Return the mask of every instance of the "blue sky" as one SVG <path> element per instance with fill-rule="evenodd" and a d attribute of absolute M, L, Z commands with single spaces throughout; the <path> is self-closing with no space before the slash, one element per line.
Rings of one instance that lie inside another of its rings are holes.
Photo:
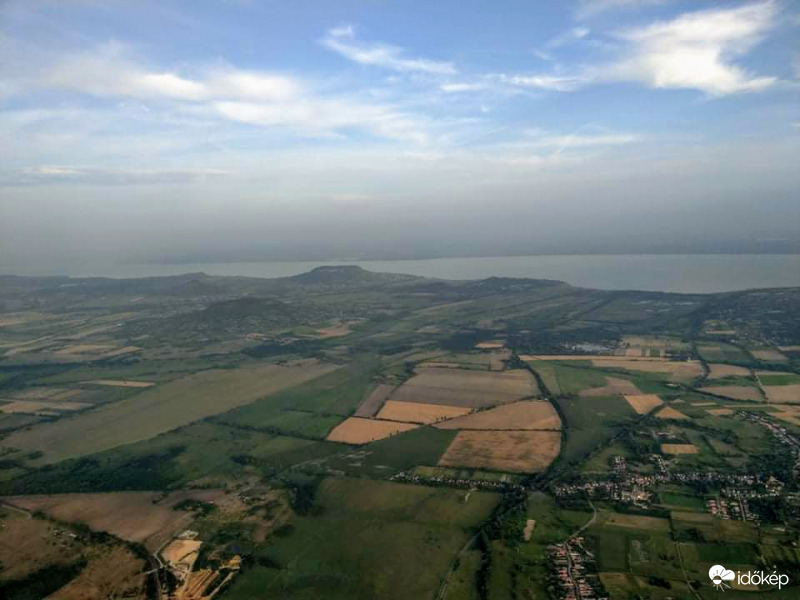
<path fill-rule="evenodd" d="M 800 134 L 800 8 L 789 1 L 582 0 L 563 2 L 438 0 L 434 2 L 199 0 L 181 2 L 138 0 L 8 0 L 0 5 L 0 129 L 4 159 L 0 171 L 5 251 L 24 261 L 42 259 L 65 248 L 84 254 L 102 247 L 124 255 L 143 234 L 152 215 L 188 239 L 223 221 L 229 238 L 242 220 L 281 224 L 277 231 L 318 235 L 329 214 L 376 221 L 423 210 L 437 223 L 454 209 L 473 219 L 455 239 L 467 239 L 498 203 L 527 217 L 541 213 L 556 228 L 571 214 L 634 213 L 644 226 L 672 213 L 676 223 L 698 202 L 707 215 L 730 202 L 729 240 L 756 228 L 762 238 L 777 226 L 778 237 L 790 235 Z M 67 209 L 104 218 L 111 237 L 43 218 L 42 213 L 67 216 Z M 50 232 L 59 243 L 28 255 L 17 244 L 33 230 Z M 653 196 L 650 214 L 633 207 L 644 196 Z M 309 225 L 309 211 L 323 215 L 318 225 Z M 192 251 L 191 243 L 159 251 Z M 664 196 L 664 185 L 675 186 L 675 196 Z M 751 220 L 748 211 L 772 216 Z M 596 202 L 584 198 L 599 189 Z M 509 224 L 497 219 L 496 232 Z"/>

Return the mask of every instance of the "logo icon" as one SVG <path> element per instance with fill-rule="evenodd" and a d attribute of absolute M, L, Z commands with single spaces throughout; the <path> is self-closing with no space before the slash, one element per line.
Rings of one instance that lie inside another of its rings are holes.
<path fill-rule="evenodd" d="M 709 570 L 709 576 L 715 589 L 720 590 L 731 587 L 725 582 L 735 580 L 735 573 L 731 570 L 726 569 L 723 565 L 714 565 Z"/>

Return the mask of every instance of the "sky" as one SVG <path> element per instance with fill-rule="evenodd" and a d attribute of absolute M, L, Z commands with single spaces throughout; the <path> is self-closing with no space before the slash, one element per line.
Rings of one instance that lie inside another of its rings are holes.
<path fill-rule="evenodd" d="M 191 262 L 270 259 L 397 258 L 544 253 L 777 251 L 800 247 L 800 4 L 789 0 L 725 1 L 640 0 L 506 1 L 270 0 L 0 0 L 0 272 L 63 272 L 95 262 Z"/>

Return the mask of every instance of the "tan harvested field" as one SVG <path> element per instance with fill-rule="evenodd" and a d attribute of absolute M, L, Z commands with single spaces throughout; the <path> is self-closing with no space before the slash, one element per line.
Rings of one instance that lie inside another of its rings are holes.
<path fill-rule="evenodd" d="M 340 442 L 351 444 L 364 444 L 389 437 L 395 434 L 417 428 L 416 424 L 351 417 L 338 425 L 328 434 L 327 441 Z"/>
<path fill-rule="evenodd" d="M 720 408 L 716 409 L 707 409 L 706 412 L 715 416 L 724 416 L 733 414 L 735 410 L 728 408 Z"/>
<path fill-rule="evenodd" d="M 764 389 L 770 402 L 777 403 L 796 404 L 800 404 L 800 384 L 790 384 L 792 385 L 772 386 L 764 386 Z"/>
<path fill-rule="evenodd" d="M 127 598 L 142 599 L 146 597 L 146 576 L 147 562 L 137 557 L 127 548 L 118 545 L 110 547 L 94 548 L 87 553 L 88 564 L 75 579 L 48 597 L 48 600 L 107 600 L 111 598 Z"/>
<path fill-rule="evenodd" d="M 642 393 L 633 382 L 621 378 L 605 376 L 607 384 L 606 386 L 582 390 L 579 395 L 583 397 L 592 397 L 618 395 L 638 395 Z"/>
<path fill-rule="evenodd" d="M 782 353 L 776 349 L 756 349 L 754 350 L 748 350 L 752 356 L 759 360 L 767 362 L 787 362 L 788 358 Z"/>
<path fill-rule="evenodd" d="M 26 399 L 46 399 L 50 400 L 55 399 L 65 399 L 81 393 L 81 390 L 73 390 L 65 388 L 47 387 L 33 387 L 14 394 L 15 398 Z"/>
<path fill-rule="evenodd" d="M 151 387 L 157 384 L 153 382 L 126 380 L 106 380 L 102 379 L 100 380 L 88 380 L 81 383 L 86 384 L 117 387 L 144 388 Z"/>
<path fill-rule="evenodd" d="M 188 498 L 211 502 L 222 499 L 225 493 L 220 490 L 192 490 L 171 493 L 164 497 L 160 492 L 121 492 L 86 494 L 70 494 L 19 496 L 7 499 L 11 504 L 32 511 L 39 510 L 52 517 L 62 521 L 83 523 L 97 531 L 105 531 L 127 541 L 141 543 L 153 550 L 187 527 L 194 519 L 191 513 L 172 509 L 174 505 Z"/>
<path fill-rule="evenodd" d="M 367 418 L 375 415 L 381 408 L 385 402 L 396 388 L 394 385 L 378 384 L 371 392 L 358 408 L 353 416 Z"/>
<path fill-rule="evenodd" d="M 522 401 L 503 405 L 454 419 L 435 425 L 441 429 L 504 430 L 561 430 L 561 421 L 557 412 L 549 402 L 543 401 Z"/>
<path fill-rule="evenodd" d="M 800 427 L 800 407 L 790 406 L 783 406 L 781 410 L 771 414 L 773 416 L 791 424 Z"/>
<path fill-rule="evenodd" d="M 497 340 L 482 342 L 476 344 L 475 348 L 480 349 L 497 349 L 502 348 L 506 345 L 504 342 Z"/>
<path fill-rule="evenodd" d="M 559 454 L 561 439 L 561 432 L 549 431 L 459 431 L 439 461 L 438 466 L 455 467 L 482 468 L 500 471 L 530 473 L 543 471 Z"/>
<path fill-rule="evenodd" d="M 745 367 L 714 363 L 709 365 L 709 371 L 708 379 L 712 380 L 716 379 L 720 379 L 731 376 L 737 376 L 746 377 L 751 375 L 751 371 Z"/>
<path fill-rule="evenodd" d="M 691 418 L 675 409 L 670 406 L 666 406 L 656 414 L 656 418 L 663 419 L 690 420 Z"/>
<path fill-rule="evenodd" d="M 66 411 L 68 412 L 81 410 L 92 406 L 91 404 L 78 402 L 54 402 L 27 400 L 18 400 L 9 403 L 0 405 L 0 412 L 12 414 L 17 413 L 30 414 L 53 413 L 58 414 L 58 411 Z"/>
<path fill-rule="evenodd" d="M 690 344 L 676 339 L 652 336 L 626 335 L 622 337 L 622 342 L 631 346 L 646 347 L 652 347 L 664 349 L 686 349 L 690 348 Z"/>
<path fill-rule="evenodd" d="M 626 514 L 613 512 L 604 510 L 599 510 L 597 518 L 597 524 L 601 526 L 613 526 L 647 531 L 660 532 L 668 532 L 670 528 L 669 520 L 664 518 Z"/>
<path fill-rule="evenodd" d="M 779 350 L 780 350 L 784 352 L 800 352 L 800 345 L 791 345 L 789 346 L 779 346 Z"/>
<path fill-rule="evenodd" d="M 613 355 L 520 355 L 520 359 L 526 361 L 546 360 L 549 361 L 610 361 L 635 362 L 670 362 L 669 359 L 660 357 L 638 357 L 624 358 L 611 354 Z"/>
<path fill-rule="evenodd" d="M 413 377 L 393 393 L 392 400 L 406 402 L 417 402 L 427 404 L 438 404 L 471 408 L 481 408 L 514 401 L 527 397 L 540 395 L 534 379 L 528 371 L 520 370 L 497 372 L 431 368 L 421 370 Z"/>
<path fill-rule="evenodd" d="M 51 463 L 92 453 L 143 440 L 207 417 L 221 413 L 315 378 L 335 370 L 333 366 L 317 363 L 310 363 L 295 367 L 268 365 L 227 370 L 212 370 L 204 371 L 149 389 L 135 395 L 82 414 L 77 418 L 42 424 L 28 430 L 15 432 L 2 440 L 2 446 L 28 451 L 41 450 L 44 454 L 36 463 Z"/>
<path fill-rule="evenodd" d="M 691 404 L 693 405 L 691 406 L 700 407 L 715 406 L 718 404 L 715 402 L 696 402 Z"/>
<path fill-rule="evenodd" d="M 662 444 L 661 449 L 662 453 L 667 454 L 679 455 L 680 454 L 698 454 L 698 449 L 692 444 Z"/>
<path fill-rule="evenodd" d="M 763 402 L 764 398 L 757 388 L 746 386 L 715 386 L 700 388 L 700 391 L 737 400 L 747 400 Z"/>
<path fill-rule="evenodd" d="M 631 407 L 639 414 L 646 414 L 663 403 L 659 396 L 654 394 L 637 394 L 635 395 L 625 395 L 624 397 Z"/>
<path fill-rule="evenodd" d="M 462 407 L 432 404 L 425 404 L 414 402 L 404 402 L 389 400 L 385 404 L 382 410 L 378 413 L 377 418 L 381 419 L 411 423 L 428 424 L 443 420 L 461 416 L 471 412 L 472 409 Z"/>

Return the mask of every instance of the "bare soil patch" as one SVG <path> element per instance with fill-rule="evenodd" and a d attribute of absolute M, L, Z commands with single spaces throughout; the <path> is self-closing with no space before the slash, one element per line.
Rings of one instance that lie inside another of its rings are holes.
<path fill-rule="evenodd" d="M 692 444 L 662 444 L 661 449 L 662 453 L 667 454 L 679 455 L 682 454 L 696 454 L 700 451 Z"/>
<path fill-rule="evenodd" d="M 471 408 L 481 408 L 514 401 L 527 397 L 540 395 L 534 378 L 526 370 L 516 370 L 497 372 L 456 369 L 425 368 L 394 392 L 392 400 L 407 402 L 414 402 Z"/>
<path fill-rule="evenodd" d="M 664 403 L 659 396 L 655 394 L 639 394 L 635 395 L 625 395 L 624 397 L 631 407 L 639 414 L 646 414 L 662 404 Z"/>
<path fill-rule="evenodd" d="M 124 540 L 145 544 L 149 549 L 154 549 L 189 525 L 194 518 L 190 513 L 172 509 L 178 502 L 190 498 L 213 503 L 225 496 L 222 490 L 191 490 L 165 494 L 157 492 L 122 492 L 87 494 L 68 494 L 21 496 L 9 498 L 9 503 L 31 511 L 39 510 L 61 521 L 83 523 L 97 531 L 106 531 Z"/>
<path fill-rule="evenodd" d="M 154 382 L 126 380 L 88 380 L 81 383 L 87 384 L 107 386 L 120 387 L 143 388 L 150 387 L 156 385 Z"/>
<path fill-rule="evenodd" d="M 782 353 L 776 349 L 757 349 L 755 350 L 748 350 L 752 356 L 759 360 L 767 362 L 787 362 L 788 358 Z"/>
<path fill-rule="evenodd" d="M 764 386 L 764 389 L 770 402 L 792 404 L 796 403 L 800 404 L 800 384 L 790 384 L 792 385 L 774 386 Z"/>
<path fill-rule="evenodd" d="M 715 386 L 700 388 L 700 391 L 737 400 L 747 400 L 763 402 L 764 398 L 757 388 L 746 386 Z"/>
<path fill-rule="evenodd" d="M 731 376 L 737 376 L 746 377 L 752 375 L 749 369 L 745 367 L 714 363 L 708 365 L 710 371 L 708 377 L 711 380 L 720 379 Z"/>
<path fill-rule="evenodd" d="M 0 412 L 12 414 L 20 413 L 25 414 L 58 414 L 58 411 L 64 411 L 69 412 L 81 410 L 92 406 L 91 404 L 78 402 L 54 402 L 27 400 L 19 400 L 0 405 Z"/>
<path fill-rule="evenodd" d="M 347 419 L 332 430 L 326 439 L 329 441 L 352 444 L 364 444 L 389 437 L 398 433 L 419 427 L 418 425 L 407 423 L 352 417 Z"/>
<path fill-rule="evenodd" d="M 691 420 L 691 418 L 675 409 L 670 406 L 666 406 L 655 415 L 657 418 L 662 419 L 689 420 Z"/>
<path fill-rule="evenodd" d="M 502 348 L 506 345 L 503 341 L 496 340 L 481 342 L 475 345 L 475 348 L 480 349 L 497 349 Z"/>
<path fill-rule="evenodd" d="M 453 419 L 435 426 L 442 429 L 504 430 L 561 430 L 561 421 L 557 412 L 549 402 L 543 401 L 522 401 L 503 405 L 486 410 Z"/>
<path fill-rule="evenodd" d="M 358 408 L 353 416 L 367 418 L 375 415 L 381 408 L 385 402 L 396 388 L 394 385 L 382 384 L 378 384 L 371 392 Z"/>
<path fill-rule="evenodd" d="M 598 515 L 598 524 L 604 526 L 614 526 L 649 531 L 668 532 L 670 528 L 669 520 L 664 518 L 635 515 L 619 513 L 601 510 Z"/>
<path fill-rule="evenodd" d="M 540 431 L 460 431 L 439 461 L 438 466 L 483 468 L 501 471 L 530 473 L 542 471 L 557 457 L 560 449 L 561 437 L 560 432 Z"/>
<path fill-rule="evenodd" d="M 385 403 L 383 408 L 376 417 L 382 419 L 411 423 L 428 424 L 443 420 L 461 416 L 471 412 L 472 409 L 462 407 L 432 404 L 425 404 L 414 402 L 403 402 L 390 400 Z"/>

